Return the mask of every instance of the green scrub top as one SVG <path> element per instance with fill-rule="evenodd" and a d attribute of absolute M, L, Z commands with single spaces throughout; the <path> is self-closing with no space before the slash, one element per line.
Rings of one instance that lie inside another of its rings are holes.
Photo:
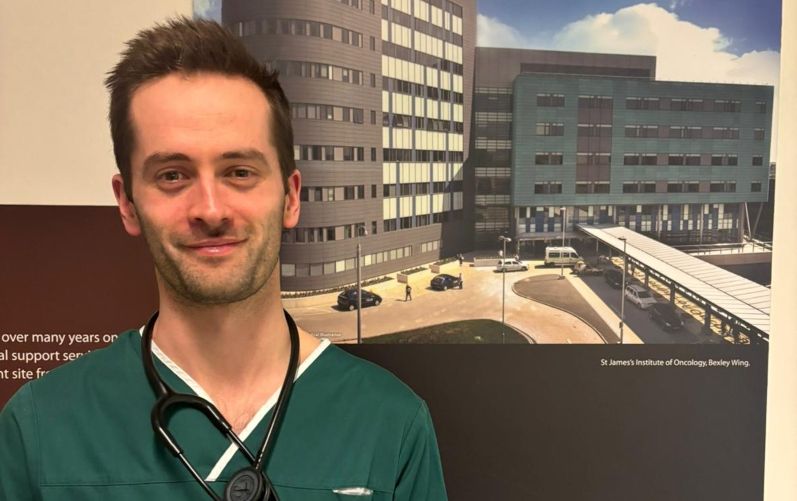
<path fill-rule="evenodd" d="M 141 361 L 140 334 L 129 330 L 106 348 L 88 354 L 24 385 L 0 412 L 0 501 L 191 500 L 211 499 L 177 459 L 173 457 L 155 436 L 149 419 L 155 396 L 146 378 Z M 429 412 L 424 402 L 392 374 L 325 341 L 300 367 L 289 404 L 270 459 L 265 467 L 281 501 L 370 500 L 446 500 L 446 496 L 437 444 Z M 180 409 L 172 415 L 168 426 L 195 467 L 219 495 L 231 476 L 250 463 L 198 410 Z M 202 389 L 154 346 L 159 374 L 175 391 L 204 395 Z M 240 435 L 251 451 L 258 450 L 277 395 L 273 396 Z"/>

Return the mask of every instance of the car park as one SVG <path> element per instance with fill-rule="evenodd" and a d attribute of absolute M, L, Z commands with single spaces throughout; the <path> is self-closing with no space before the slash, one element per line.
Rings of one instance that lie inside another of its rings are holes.
<path fill-rule="evenodd" d="M 337 302 L 339 309 L 352 311 L 357 308 L 357 288 L 351 288 L 343 291 L 338 295 Z M 364 289 L 362 289 L 362 297 L 361 301 L 362 307 L 374 306 L 378 306 L 382 300 L 381 296 Z"/>
<path fill-rule="evenodd" d="M 451 288 L 461 288 L 462 282 L 460 278 L 452 275 L 446 274 L 439 274 L 434 277 L 431 281 L 430 285 L 432 289 L 444 291 Z"/>
<path fill-rule="evenodd" d="M 649 290 L 639 285 L 633 284 L 626 286 L 625 293 L 626 298 L 632 303 L 642 309 L 647 309 L 658 302 L 656 300 L 652 295 Z"/>
<path fill-rule="evenodd" d="M 676 307 L 671 303 L 658 302 L 649 308 L 649 315 L 651 320 L 666 329 L 674 331 L 683 328 L 684 324 L 682 317 Z"/>
<path fill-rule="evenodd" d="M 582 259 L 573 247 L 546 247 L 545 252 L 544 264 L 547 266 L 558 266 L 562 265 L 567 266 L 573 266 Z"/>
<path fill-rule="evenodd" d="M 616 268 L 609 268 L 604 271 L 604 277 L 606 282 L 612 287 L 616 289 L 622 289 L 622 271 Z"/>
<path fill-rule="evenodd" d="M 528 266 L 521 261 L 514 259 L 510 258 L 508 259 L 499 259 L 496 267 L 496 271 L 500 272 L 505 271 L 509 272 L 516 271 L 528 271 Z"/>

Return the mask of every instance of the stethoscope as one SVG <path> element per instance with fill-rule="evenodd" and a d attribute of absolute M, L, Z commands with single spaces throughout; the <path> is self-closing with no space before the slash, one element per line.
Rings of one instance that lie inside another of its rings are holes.
<path fill-rule="evenodd" d="M 151 411 L 152 426 L 156 434 L 172 454 L 176 456 L 210 496 L 215 501 L 280 501 L 270 480 L 263 469 L 263 465 L 270 455 L 275 441 L 275 437 L 282 423 L 287 403 L 291 393 L 298 363 L 299 353 L 298 331 L 295 323 L 287 311 L 283 311 L 289 328 L 291 348 L 288 369 L 266 432 L 256 458 L 249 450 L 233 430 L 231 426 L 213 404 L 198 396 L 176 392 L 161 379 L 154 365 L 151 350 L 153 330 L 158 314 L 157 310 L 148 321 L 142 334 L 142 357 L 146 375 L 157 396 L 157 400 Z M 219 431 L 232 441 L 246 457 L 251 465 L 236 472 L 226 486 L 223 498 L 219 498 L 186 457 L 183 450 L 168 429 L 167 411 L 177 407 L 190 407 L 203 412 Z"/>

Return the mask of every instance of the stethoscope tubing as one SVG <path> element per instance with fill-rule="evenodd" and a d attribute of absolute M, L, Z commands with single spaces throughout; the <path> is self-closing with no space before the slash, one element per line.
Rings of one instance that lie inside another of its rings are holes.
<path fill-rule="evenodd" d="M 176 392 L 160 377 L 155 367 L 151 350 L 154 326 L 158 317 L 157 310 L 150 318 L 145 326 L 142 337 L 142 359 L 146 376 L 157 397 L 151 412 L 151 423 L 155 433 L 173 455 L 177 457 L 184 466 L 212 499 L 222 501 L 197 471 L 185 455 L 183 450 L 168 429 L 168 410 L 174 407 L 190 407 L 202 412 L 215 427 L 238 447 L 252 465 L 251 469 L 260 472 L 273 500 L 279 501 L 263 468 L 273 449 L 292 391 L 298 365 L 299 353 L 298 328 L 289 313 L 283 310 L 289 330 L 291 345 L 289 363 L 277 401 L 266 431 L 256 456 L 252 454 L 221 413 L 212 403 L 198 396 Z"/>

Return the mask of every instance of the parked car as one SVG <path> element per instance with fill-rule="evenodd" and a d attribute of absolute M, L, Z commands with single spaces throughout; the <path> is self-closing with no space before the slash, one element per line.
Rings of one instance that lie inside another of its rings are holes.
<path fill-rule="evenodd" d="M 600 275 L 603 274 L 603 269 L 600 267 L 591 265 L 582 260 L 582 261 L 577 262 L 573 269 L 574 273 L 580 276 Z"/>
<path fill-rule="evenodd" d="M 616 289 L 622 289 L 622 271 L 615 268 L 609 268 L 604 271 L 604 277 L 606 282 L 612 287 Z"/>
<path fill-rule="evenodd" d="M 343 291 L 338 295 L 337 302 L 339 309 L 352 311 L 357 308 L 357 288 L 351 288 Z M 362 289 L 362 297 L 361 301 L 362 307 L 374 306 L 378 306 L 382 300 L 381 296 L 364 289 Z"/>
<path fill-rule="evenodd" d="M 439 274 L 434 277 L 431 281 L 430 285 L 432 289 L 445 291 L 450 288 L 461 287 L 462 284 L 460 278 L 458 277 L 447 274 Z"/>
<path fill-rule="evenodd" d="M 658 302 L 649 308 L 649 313 L 650 319 L 656 323 L 660 324 L 663 328 L 674 331 L 683 328 L 684 322 L 677 308 L 672 303 L 662 303 Z"/>
<path fill-rule="evenodd" d="M 500 272 L 505 271 L 509 272 L 516 271 L 528 271 L 528 266 L 521 261 L 516 259 L 510 258 L 508 259 L 499 259 L 496 267 L 496 271 Z"/>
<path fill-rule="evenodd" d="M 628 299 L 631 302 L 642 309 L 647 309 L 658 302 L 656 300 L 649 291 L 640 285 L 633 284 L 631 285 L 627 285 L 625 291 L 625 295 Z"/>
<path fill-rule="evenodd" d="M 547 266 L 559 265 L 572 266 L 582 259 L 574 248 L 570 247 L 546 247 L 545 252 L 544 264 Z"/>

